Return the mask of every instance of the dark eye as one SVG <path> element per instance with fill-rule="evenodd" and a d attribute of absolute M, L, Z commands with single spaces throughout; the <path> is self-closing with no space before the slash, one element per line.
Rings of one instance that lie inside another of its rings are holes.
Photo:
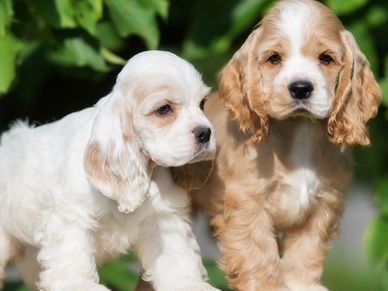
<path fill-rule="evenodd" d="M 155 111 L 159 116 L 163 116 L 167 115 L 172 112 L 172 109 L 170 105 L 166 104 L 166 105 L 161 106 L 157 109 Z"/>
<path fill-rule="evenodd" d="M 206 102 L 206 99 L 202 99 L 199 105 L 200 108 L 203 112 L 204 108 Z"/>
<path fill-rule="evenodd" d="M 319 56 L 319 60 L 321 64 L 325 65 L 329 65 L 334 62 L 334 60 L 329 54 L 323 53 Z"/>
<path fill-rule="evenodd" d="M 271 55 L 267 60 L 269 62 L 274 65 L 279 64 L 280 64 L 282 59 L 281 60 L 281 56 L 277 53 L 275 53 Z"/>

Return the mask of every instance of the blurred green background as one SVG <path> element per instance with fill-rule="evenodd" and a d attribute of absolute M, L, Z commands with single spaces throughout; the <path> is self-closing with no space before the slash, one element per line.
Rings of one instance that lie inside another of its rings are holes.
<path fill-rule="evenodd" d="M 202 72 L 206 82 L 215 87 L 216 74 L 237 49 L 273 2 L 260 0 L 34 0 L 0 0 L 0 131 L 5 130 L 12 120 L 19 118 L 41 123 L 57 119 L 71 112 L 91 105 L 110 91 L 118 72 L 127 59 L 140 51 L 157 48 L 172 51 L 189 60 Z M 333 291 L 363 290 L 388 290 L 388 115 L 387 111 L 388 99 L 388 0 L 325 0 L 326 4 L 334 11 L 353 34 L 369 60 L 372 68 L 384 91 L 384 100 L 377 117 L 370 124 L 373 147 L 365 149 L 355 148 L 355 183 L 367 185 L 373 189 L 376 208 L 375 218 L 370 222 L 363 244 L 370 261 L 366 264 L 358 265 L 341 258 L 337 253 L 330 254 L 323 282 Z M 100 268 L 101 280 L 114 290 L 132 290 L 137 278 L 135 257 L 129 254 Z M 212 283 L 228 291 L 224 276 L 212 259 L 205 262 Z M 4 290 L 27 290 L 20 282 L 8 282 Z"/>

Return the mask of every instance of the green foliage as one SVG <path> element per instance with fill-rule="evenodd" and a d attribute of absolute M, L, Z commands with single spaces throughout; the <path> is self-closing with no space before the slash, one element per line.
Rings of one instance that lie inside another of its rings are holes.
<path fill-rule="evenodd" d="M 126 38 L 132 35 L 137 35 L 144 40 L 147 48 L 153 49 L 157 47 L 159 42 L 159 34 L 157 16 L 167 19 L 169 4 L 168 0 L 32 0 L 0 0 L 0 94 L 7 93 L 12 87 L 20 79 L 23 72 L 22 68 L 25 62 L 29 62 L 29 58 L 39 56 L 42 67 L 53 66 L 60 68 L 88 68 L 92 71 L 103 73 L 110 71 L 116 65 L 122 65 L 125 61 L 115 53 L 124 47 Z M 34 54 L 34 49 L 41 51 L 38 55 Z M 34 80 L 42 82 L 45 78 L 37 78 Z M 29 86 L 30 90 L 37 86 Z"/>
<path fill-rule="evenodd" d="M 52 68 L 63 71 L 74 78 L 80 77 L 80 70 L 86 70 L 89 79 L 98 74 L 104 74 L 124 63 L 133 34 L 144 42 L 146 48 L 157 48 L 161 39 L 161 47 L 174 51 L 192 61 L 201 72 L 208 83 L 216 86 L 216 74 L 243 42 L 274 0 L 195 0 L 191 1 L 173 0 L 0 0 L 0 95 L 14 91 L 20 98 L 34 100 L 36 90 L 46 79 Z M 388 140 L 387 136 L 388 120 L 388 0 L 323 0 L 338 15 L 345 25 L 354 35 L 360 47 L 366 55 L 383 91 L 383 102 L 378 115 L 370 124 L 372 148 L 355 148 L 355 159 L 356 179 L 376 184 L 376 201 L 378 213 L 368 230 L 365 244 L 371 260 L 378 270 L 382 290 L 388 290 Z M 330 264 L 324 280 L 331 290 L 376 290 L 375 277 L 366 277 L 346 266 Z M 137 274 L 134 270 L 135 257 L 125 256 L 120 259 L 106 264 L 100 268 L 101 281 L 115 290 L 132 290 L 137 280 Z M 213 261 L 205 261 L 211 283 L 223 290 L 228 290 L 224 275 Z M 159 25 L 162 21 L 167 27 L 167 34 L 174 35 L 174 39 L 168 41 L 160 37 Z M 25 290 L 21 284 L 7 285 L 5 290 Z M 5 127 L 0 122 L 0 129 Z"/>

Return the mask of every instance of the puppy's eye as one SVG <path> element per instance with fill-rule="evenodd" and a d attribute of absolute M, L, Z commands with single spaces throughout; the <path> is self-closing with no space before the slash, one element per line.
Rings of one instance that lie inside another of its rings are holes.
<path fill-rule="evenodd" d="M 199 105 L 200 108 L 203 112 L 204 108 L 206 102 L 206 99 L 202 99 Z"/>
<path fill-rule="evenodd" d="M 172 109 L 170 105 L 166 104 L 161 106 L 155 110 L 156 114 L 160 116 L 165 116 L 171 113 L 172 111 Z"/>
<path fill-rule="evenodd" d="M 325 65 L 329 65 L 334 62 L 334 60 L 329 54 L 323 53 L 319 56 L 319 60 L 321 64 Z"/>
<path fill-rule="evenodd" d="M 280 64 L 282 60 L 281 56 L 277 53 L 274 53 L 266 60 L 270 63 L 274 65 Z"/>

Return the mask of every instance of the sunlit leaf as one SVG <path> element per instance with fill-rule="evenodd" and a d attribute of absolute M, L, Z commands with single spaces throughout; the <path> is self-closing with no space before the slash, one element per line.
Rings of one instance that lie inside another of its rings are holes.
<path fill-rule="evenodd" d="M 126 61 L 127 60 L 125 60 L 117 55 L 116 55 L 107 49 L 103 47 L 100 49 L 100 53 L 103 58 L 107 61 L 112 64 L 121 65 L 125 65 Z"/>
<path fill-rule="evenodd" d="M 16 59 L 19 52 L 22 46 L 20 41 L 10 34 L 0 36 L 0 94 L 5 93 L 9 90 L 15 78 L 16 68 Z"/>
<path fill-rule="evenodd" d="M 132 34 L 140 35 L 145 41 L 149 49 L 153 49 L 157 47 L 159 40 L 159 33 L 154 12 L 141 5 L 137 0 L 104 0 L 107 6 L 116 29 L 121 37 L 126 37 Z"/>
<path fill-rule="evenodd" d="M 77 22 L 91 34 L 94 35 L 96 34 L 96 26 L 97 22 L 102 16 L 102 10 L 103 4 L 102 0 L 78 0 L 73 2 L 74 4 L 74 12 Z"/>
<path fill-rule="evenodd" d="M 338 15 L 348 14 L 364 6 L 368 1 L 369 0 L 327 0 L 327 5 Z"/>
<path fill-rule="evenodd" d="M 8 28 L 12 21 L 13 13 L 12 0 L 0 0 L 0 37 L 5 35 L 6 33 L 6 29 Z"/>
<path fill-rule="evenodd" d="M 59 65 L 66 66 L 86 67 L 90 67 L 97 71 L 103 72 L 110 70 L 103 58 L 99 53 L 97 48 L 96 48 L 81 37 L 65 38 L 58 48 L 51 51 L 49 55 L 50 60 Z"/>

